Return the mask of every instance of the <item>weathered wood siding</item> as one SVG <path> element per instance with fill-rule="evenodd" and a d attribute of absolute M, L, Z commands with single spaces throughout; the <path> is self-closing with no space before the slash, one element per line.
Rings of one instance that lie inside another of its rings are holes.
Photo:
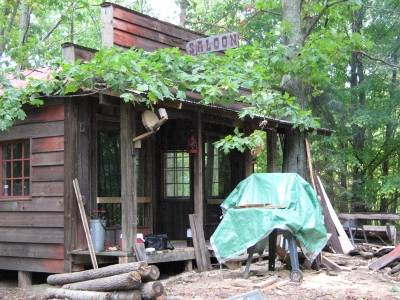
<path fill-rule="evenodd" d="M 26 109 L 27 119 L 16 121 L 9 131 L 0 132 L 0 142 L 22 138 L 30 138 L 31 152 L 31 200 L 20 200 L 0 201 L 0 269 L 40 272 L 56 273 L 64 271 L 64 164 L 64 105 L 62 101 L 57 101 L 57 103 L 39 108 Z"/>
<path fill-rule="evenodd" d="M 101 4 L 102 10 L 101 14 L 102 22 L 102 41 L 103 45 L 111 47 L 116 46 L 127 48 L 134 46 L 142 49 L 146 51 L 153 51 L 159 48 L 178 47 L 185 52 L 187 42 L 200 38 L 205 36 L 169 23 L 161 21 L 117 5 L 105 2 Z"/>

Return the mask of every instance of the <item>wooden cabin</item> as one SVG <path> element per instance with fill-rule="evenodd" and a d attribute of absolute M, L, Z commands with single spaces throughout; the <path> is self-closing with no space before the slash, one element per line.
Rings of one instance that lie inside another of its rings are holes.
<path fill-rule="evenodd" d="M 218 223 L 221 212 L 219 205 L 239 182 L 253 172 L 254 162 L 249 152 L 233 151 L 226 155 L 216 150 L 212 143 L 230 133 L 237 126 L 247 134 L 258 128 L 262 118 L 239 120 L 237 114 L 244 104 L 232 104 L 228 106 L 198 104 L 202 97 L 192 92 L 185 101 L 166 100 L 154 109 L 164 108 L 169 118 L 156 132 L 133 143 L 133 139 L 147 132 L 141 118 L 148 108 L 126 103 L 111 93 L 98 93 L 85 96 L 73 95 L 62 97 L 47 97 L 42 107 L 26 107 L 26 119 L 17 121 L 8 131 L 0 132 L 1 168 L 3 192 L 0 198 L 0 269 L 18 271 L 29 279 L 31 272 L 59 273 L 76 271 L 91 262 L 73 183 L 74 178 L 78 179 L 87 217 L 98 217 L 95 210 L 106 210 L 106 214 L 99 216 L 107 220 L 106 244 L 117 244 L 122 233 L 122 251 L 105 251 L 96 253 L 99 263 L 134 261 L 133 247 L 137 233 L 167 233 L 172 240 L 186 240 L 189 215 L 195 213 L 202 217 L 206 240 L 210 237 Z M 102 3 L 102 39 L 104 45 L 129 48 L 134 45 L 148 51 L 163 47 L 178 47 L 184 52 L 187 42 L 202 35 L 110 3 Z M 267 118 L 267 148 L 269 172 L 277 172 L 277 136 L 291 129 L 292 123 Z M 78 59 L 89 60 L 94 54 L 90 49 L 72 44 L 64 44 L 63 55 L 68 60 Z M 152 256 L 152 262 L 179 260 L 191 261 L 194 257 L 193 250 L 188 251 L 171 251 L 159 256 Z M 193 136 L 196 140 L 196 151 L 188 152 L 189 141 L 193 141 Z M 42 76 L 46 69 L 30 72 L 30 76 Z M 323 134 L 329 134 L 329 130 L 319 130 Z"/>

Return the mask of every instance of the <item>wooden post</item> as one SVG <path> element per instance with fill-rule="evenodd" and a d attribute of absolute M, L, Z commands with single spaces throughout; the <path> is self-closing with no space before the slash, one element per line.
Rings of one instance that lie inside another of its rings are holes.
<path fill-rule="evenodd" d="M 197 133 L 198 153 L 194 155 L 194 170 L 195 168 L 194 177 L 194 213 L 197 214 L 203 218 L 204 216 L 204 211 L 203 178 L 203 153 L 202 130 L 202 116 L 201 112 L 198 112 L 197 117 Z"/>
<path fill-rule="evenodd" d="M 29 286 L 33 285 L 32 284 L 32 273 L 30 272 L 22 271 L 18 271 L 18 287 L 21 288 Z"/>
<path fill-rule="evenodd" d="M 202 272 L 211 269 L 211 264 L 209 254 L 206 247 L 203 228 L 203 224 L 201 216 L 192 213 L 189 217 L 190 225 L 192 233 L 193 243 L 194 247 L 197 266 L 199 271 Z"/>
<path fill-rule="evenodd" d="M 277 134 L 275 129 L 271 129 L 267 131 L 267 172 L 270 173 L 275 173 L 278 171 L 277 162 Z"/>
<path fill-rule="evenodd" d="M 122 250 L 125 252 L 133 252 L 133 245 L 136 241 L 137 227 L 137 206 L 136 183 L 136 165 L 134 161 L 135 157 L 135 153 L 134 144 L 131 142 L 134 135 L 134 124 L 135 122 L 134 111 L 132 103 L 127 103 L 121 99 L 120 114 L 120 130 L 121 152 L 121 197 L 122 205 L 121 203 L 122 219 Z"/>
<path fill-rule="evenodd" d="M 254 173 L 254 162 L 253 158 L 251 154 L 251 151 L 247 149 L 244 154 L 245 158 L 245 176 L 246 178 L 252 174 Z M 244 128 L 244 133 L 246 137 L 250 135 L 252 131 L 251 124 L 246 122 Z"/>

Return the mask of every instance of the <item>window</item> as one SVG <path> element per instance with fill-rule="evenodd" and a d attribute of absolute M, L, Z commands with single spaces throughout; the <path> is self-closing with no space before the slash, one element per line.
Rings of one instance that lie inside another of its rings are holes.
<path fill-rule="evenodd" d="M 30 193 L 30 144 L 29 140 L 21 140 L 17 141 L 5 142 L 0 144 L 1 149 L 0 154 L 1 165 L 0 166 L 1 172 L 2 192 L 1 197 L 2 199 L 16 197 L 20 198 L 23 197 L 29 197 Z"/>
<path fill-rule="evenodd" d="M 190 198 L 190 182 L 189 153 L 182 151 L 174 151 L 172 152 L 168 152 L 164 154 L 165 190 L 165 198 Z"/>
<path fill-rule="evenodd" d="M 205 146 L 205 164 L 206 184 L 205 188 L 207 197 L 212 198 L 226 197 L 231 191 L 231 165 L 229 155 L 226 155 L 213 146 L 217 138 L 209 138 Z"/>

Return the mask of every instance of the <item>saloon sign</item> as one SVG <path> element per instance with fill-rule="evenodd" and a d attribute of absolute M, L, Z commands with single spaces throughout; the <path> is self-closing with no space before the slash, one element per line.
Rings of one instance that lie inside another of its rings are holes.
<path fill-rule="evenodd" d="M 188 42 L 186 46 L 186 52 L 191 55 L 193 55 L 224 50 L 228 48 L 237 48 L 239 41 L 238 42 L 239 36 L 237 32 L 233 32 L 231 33 L 203 38 L 198 39 Z"/>

